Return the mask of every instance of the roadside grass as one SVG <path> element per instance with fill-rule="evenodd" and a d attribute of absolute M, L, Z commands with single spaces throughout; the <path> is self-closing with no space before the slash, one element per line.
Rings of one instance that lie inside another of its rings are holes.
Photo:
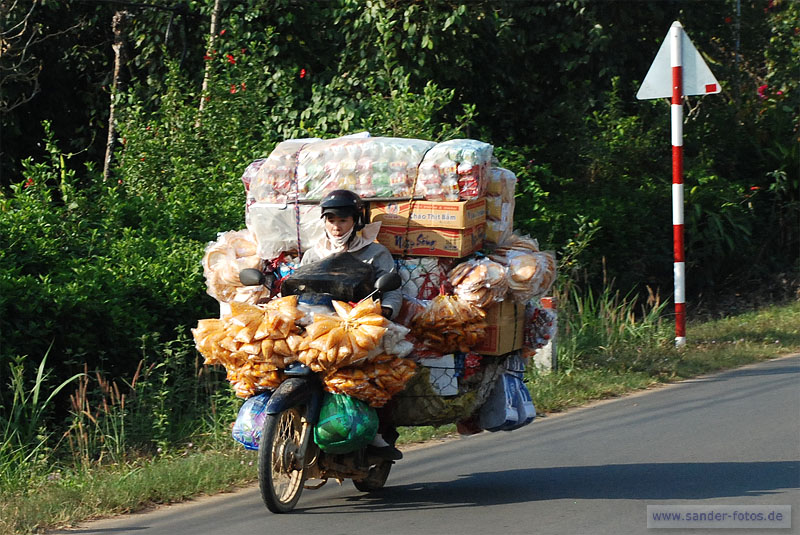
<path fill-rule="evenodd" d="M 636 390 L 644 389 L 659 383 L 667 383 L 735 367 L 800 351 L 800 301 L 725 318 L 699 323 L 689 323 L 687 327 L 687 344 L 679 349 L 673 348 L 673 324 L 665 324 L 656 343 L 643 346 L 635 344 L 627 346 L 617 352 L 610 367 L 571 367 L 554 374 L 540 374 L 531 369 L 528 374 L 528 383 L 538 412 L 556 412 L 582 405 L 588 401 L 612 398 Z"/>
<path fill-rule="evenodd" d="M 629 392 L 800 351 L 800 301 L 701 323 L 690 323 L 687 329 L 687 345 L 679 349 L 673 347 L 671 325 L 645 313 L 634 318 L 629 314 L 619 314 L 622 323 L 593 328 L 593 348 L 579 342 L 562 342 L 559 352 L 560 369 L 555 373 L 543 374 L 530 369 L 526 378 L 539 413 L 558 412 L 590 401 L 617 397 Z M 253 482 L 256 477 L 256 456 L 227 439 L 220 432 L 197 440 L 198 444 L 158 455 L 101 466 L 81 464 L 74 467 L 59 466 L 49 459 L 40 459 L 23 485 L 0 489 L 0 535 L 27 534 L 59 526 L 73 525 L 85 520 L 145 509 L 156 504 L 172 503 L 196 496 L 230 490 Z M 417 443 L 455 434 L 455 425 L 438 427 L 401 427 L 399 444 Z M 634 338 L 614 336 L 614 344 L 595 339 L 603 329 L 616 331 L 629 330 Z M 651 323 L 641 328 L 649 333 L 645 338 L 632 327 L 649 316 Z M 582 319 L 565 317 L 564 324 L 575 326 Z"/>

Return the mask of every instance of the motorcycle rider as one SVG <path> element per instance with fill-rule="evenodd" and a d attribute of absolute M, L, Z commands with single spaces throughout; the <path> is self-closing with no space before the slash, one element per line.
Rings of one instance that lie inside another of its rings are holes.
<path fill-rule="evenodd" d="M 373 266 L 376 279 L 386 273 L 395 271 L 394 261 L 388 249 L 374 240 L 380 227 L 380 223 L 366 225 L 363 201 L 357 194 L 349 190 L 339 189 L 329 193 L 320 201 L 321 217 L 325 219 L 325 235 L 310 249 L 303 254 L 301 265 L 306 265 L 326 258 L 336 253 L 348 252 L 358 259 Z M 379 410 L 379 429 L 368 450 L 388 460 L 398 460 L 402 458 L 402 453 L 383 438 L 384 436 L 393 442 L 397 437 L 397 432 L 391 422 L 391 410 L 387 407 L 383 410 Z M 396 317 L 402 305 L 402 291 L 398 289 L 382 293 L 381 306 L 383 315 L 390 319 Z"/>

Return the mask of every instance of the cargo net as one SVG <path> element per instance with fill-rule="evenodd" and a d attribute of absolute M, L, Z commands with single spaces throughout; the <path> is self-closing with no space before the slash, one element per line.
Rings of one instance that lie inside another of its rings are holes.
<path fill-rule="evenodd" d="M 499 376 L 504 373 L 518 367 L 512 358 L 518 358 L 516 354 L 499 356 L 488 356 L 471 353 L 458 353 L 437 358 L 420 359 L 417 373 L 407 384 L 405 389 L 392 398 L 392 408 L 393 424 L 400 426 L 438 426 L 461 421 L 470 417 L 486 402 Z"/>

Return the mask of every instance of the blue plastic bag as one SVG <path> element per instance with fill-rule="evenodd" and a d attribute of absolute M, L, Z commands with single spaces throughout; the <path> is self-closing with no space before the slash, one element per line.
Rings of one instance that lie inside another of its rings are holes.
<path fill-rule="evenodd" d="M 535 418 L 535 409 L 530 393 L 524 383 L 522 371 L 512 369 L 499 376 L 489 397 L 479 411 L 479 426 L 489 431 L 510 431 L 531 423 Z"/>
<path fill-rule="evenodd" d="M 257 450 L 258 448 L 266 415 L 265 411 L 271 392 L 266 392 L 247 399 L 240 409 L 232 431 L 233 438 L 242 444 L 249 450 Z"/>

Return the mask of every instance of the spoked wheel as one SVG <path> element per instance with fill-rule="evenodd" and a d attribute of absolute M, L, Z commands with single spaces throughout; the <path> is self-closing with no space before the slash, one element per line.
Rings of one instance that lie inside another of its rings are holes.
<path fill-rule="evenodd" d="M 277 415 L 267 415 L 263 429 L 259 449 L 259 484 L 263 500 L 268 509 L 274 513 L 289 513 L 296 505 L 303 489 L 305 466 L 304 459 L 298 459 L 296 455 L 300 447 L 302 436 L 301 411 L 296 408 L 290 408 Z"/>
<path fill-rule="evenodd" d="M 370 492 L 380 490 L 384 486 L 387 479 L 393 463 L 392 461 L 382 461 L 370 469 L 367 477 L 361 480 L 353 480 L 353 484 L 359 491 L 366 492 Z"/>

